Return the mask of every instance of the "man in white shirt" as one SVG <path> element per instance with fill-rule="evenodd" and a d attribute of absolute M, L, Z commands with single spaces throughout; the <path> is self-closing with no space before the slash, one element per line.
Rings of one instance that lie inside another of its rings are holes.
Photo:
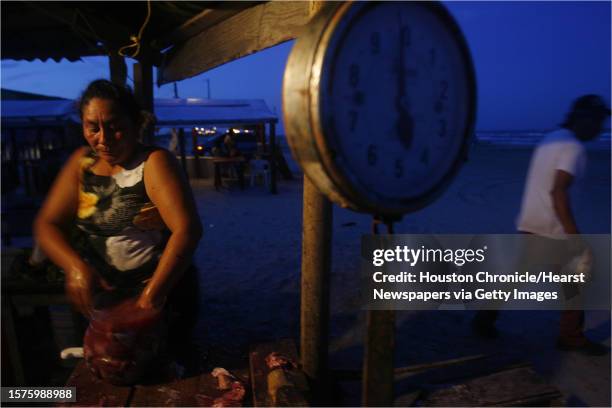
<path fill-rule="evenodd" d="M 546 246 L 550 248 L 560 248 L 559 252 L 571 253 L 568 237 L 580 233 L 572 211 L 569 192 L 572 183 L 583 176 L 586 165 L 586 151 L 583 143 L 594 139 L 601 133 L 604 121 L 610 114 L 610 110 L 599 95 L 584 95 L 574 101 L 572 107 L 560 129 L 553 131 L 546 135 L 536 148 L 532 156 L 522 201 L 521 210 L 517 220 L 517 228 L 520 233 L 534 234 L 541 237 L 550 238 Z M 600 355 L 607 352 L 606 348 L 589 340 L 583 333 L 584 319 L 584 310 L 564 310 L 561 315 L 559 337 L 556 346 L 562 350 L 573 350 L 592 355 Z M 478 311 L 472 325 L 477 333 L 486 337 L 497 337 L 497 331 L 494 326 L 499 311 Z"/>

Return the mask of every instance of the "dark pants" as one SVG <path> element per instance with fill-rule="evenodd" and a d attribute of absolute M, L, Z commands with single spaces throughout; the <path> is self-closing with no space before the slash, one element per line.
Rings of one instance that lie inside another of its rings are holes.
<path fill-rule="evenodd" d="M 530 270 L 533 265 L 549 264 L 548 266 L 553 272 L 558 273 L 564 265 L 568 263 L 574 254 L 573 254 L 568 242 L 564 240 L 557 240 L 536 236 L 528 233 L 520 232 L 529 236 L 525 240 L 520 269 Z M 583 333 L 584 325 L 584 310 L 562 310 L 560 320 L 559 341 L 568 345 L 580 345 L 586 343 L 586 338 Z M 499 315 L 499 310 L 479 310 L 474 319 L 477 324 L 493 326 Z M 577 292 L 575 285 L 567 284 L 563 286 L 563 291 L 569 299 Z"/>
<path fill-rule="evenodd" d="M 581 345 L 587 342 L 583 332 L 584 326 L 584 317 L 585 315 L 583 310 L 566 310 L 561 311 L 559 331 L 559 340 L 563 343 L 569 345 Z M 476 313 L 475 320 L 480 324 L 494 326 L 499 314 L 499 310 L 481 310 Z"/>
<path fill-rule="evenodd" d="M 169 330 L 168 343 L 170 350 L 179 356 L 188 352 L 193 348 L 194 338 L 194 331 L 197 320 L 199 289 L 198 271 L 196 267 L 192 265 L 185 271 L 183 276 L 168 296 L 167 305 L 169 320 Z"/>

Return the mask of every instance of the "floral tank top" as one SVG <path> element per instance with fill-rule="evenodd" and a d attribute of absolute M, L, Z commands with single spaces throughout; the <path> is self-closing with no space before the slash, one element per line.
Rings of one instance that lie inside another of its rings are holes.
<path fill-rule="evenodd" d="M 156 207 L 147 196 L 144 181 L 144 167 L 147 158 L 154 148 L 141 146 L 135 155 L 138 159 L 124 170 L 111 176 L 102 176 L 94 174 L 90 169 L 97 161 L 94 151 L 88 152 L 81 160 L 81 167 L 77 219 L 77 227 L 83 233 L 84 249 L 84 256 L 110 284 L 118 286 L 133 286 L 141 283 L 152 275 L 167 241 L 169 234 Z"/>

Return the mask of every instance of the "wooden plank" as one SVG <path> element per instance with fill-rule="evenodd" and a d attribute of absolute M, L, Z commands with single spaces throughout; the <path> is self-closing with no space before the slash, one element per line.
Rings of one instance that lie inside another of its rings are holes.
<path fill-rule="evenodd" d="M 134 394 L 130 402 L 130 406 L 136 407 L 157 406 L 196 406 L 195 397 L 198 391 L 198 387 L 200 376 L 194 376 L 189 378 L 176 380 L 164 384 L 142 385 L 138 385 L 134 387 Z"/>
<path fill-rule="evenodd" d="M 296 348 L 294 342 L 289 339 L 284 339 L 273 343 L 262 344 L 255 346 L 249 354 L 250 376 L 253 399 L 253 403 L 255 407 L 273 406 L 268 394 L 268 374 L 272 371 L 268 369 L 265 360 L 266 356 L 273 352 L 277 352 L 285 356 L 296 363 L 299 361 Z M 306 405 L 308 390 L 306 386 L 306 378 L 301 371 L 295 371 L 300 377 L 301 395 L 289 395 L 290 400 L 285 401 L 278 406 L 302 406 Z"/>
<path fill-rule="evenodd" d="M 272 1 L 249 8 L 205 30 L 181 44 L 176 46 L 165 55 L 158 73 L 158 85 L 189 78 L 223 64 L 295 38 L 299 35 L 303 26 L 310 20 L 312 4 L 308 2 L 297 1 L 282 2 Z"/>
<path fill-rule="evenodd" d="M 439 368 L 452 366 L 487 358 L 487 356 L 482 354 L 477 355 L 468 356 L 445 360 L 411 365 L 410 366 L 398 367 L 394 369 L 394 380 L 397 381 L 416 375 L 423 372 Z M 333 378 L 343 381 L 354 381 L 361 380 L 363 372 L 361 370 L 351 369 L 336 369 L 331 372 Z"/>
<path fill-rule="evenodd" d="M 152 42 L 152 47 L 156 49 L 163 49 L 172 45 L 183 42 L 190 38 L 224 20 L 227 19 L 245 9 L 259 3 L 260 2 L 251 2 L 243 1 L 230 4 L 231 8 L 206 9 L 188 20 L 166 37 L 157 39 Z"/>
<path fill-rule="evenodd" d="M 183 379 L 179 379 L 163 384 L 139 385 L 134 387 L 134 394 L 130 402 L 130 406 L 136 407 L 179 406 L 207 406 L 206 400 L 212 401 L 216 398 L 220 397 L 227 391 L 218 389 L 218 381 L 209 373 L 202 374 Z M 245 396 L 245 402 L 251 397 L 248 390 L 249 378 L 247 369 L 230 370 L 247 388 L 247 393 Z"/>
<path fill-rule="evenodd" d="M 55 293 L 35 293 L 28 295 L 20 294 L 11 296 L 13 304 L 17 306 L 37 306 L 60 305 L 67 305 L 71 303 L 68 298 L 65 294 Z"/>
<path fill-rule="evenodd" d="M 454 365 L 434 368 L 420 373 L 412 373 L 412 376 L 400 376 L 396 377 L 396 385 L 398 389 L 405 389 L 418 384 L 442 384 L 454 382 L 466 381 L 470 379 L 487 375 L 505 370 L 530 366 L 530 363 L 512 356 L 502 355 L 492 355 L 482 359 L 467 361 Z"/>
<path fill-rule="evenodd" d="M 62 403 L 62 406 L 127 406 L 131 393 L 132 387 L 115 386 L 107 383 L 96 378 L 89 370 L 86 365 L 85 361 L 81 361 L 74 370 L 71 375 L 66 384 L 67 387 L 76 387 L 76 393 L 77 401 L 72 403 Z"/>
<path fill-rule="evenodd" d="M 425 406 L 497 406 L 550 405 L 551 401 L 559 401 L 561 394 L 556 388 L 550 385 L 530 367 L 518 367 L 481 377 L 462 383 L 449 385 L 429 393 L 420 403 Z"/>

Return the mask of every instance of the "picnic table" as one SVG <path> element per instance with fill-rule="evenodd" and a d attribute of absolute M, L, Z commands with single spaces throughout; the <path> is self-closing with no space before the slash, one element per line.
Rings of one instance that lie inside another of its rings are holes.
<path fill-rule="evenodd" d="M 213 158 L 214 170 L 214 181 L 215 189 L 219 191 L 222 185 L 222 175 L 224 171 L 232 171 L 232 169 L 236 171 L 241 189 L 244 189 L 245 185 L 244 178 L 244 167 L 246 160 L 243 156 L 239 156 L 235 157 L 217 157 Z"/>

